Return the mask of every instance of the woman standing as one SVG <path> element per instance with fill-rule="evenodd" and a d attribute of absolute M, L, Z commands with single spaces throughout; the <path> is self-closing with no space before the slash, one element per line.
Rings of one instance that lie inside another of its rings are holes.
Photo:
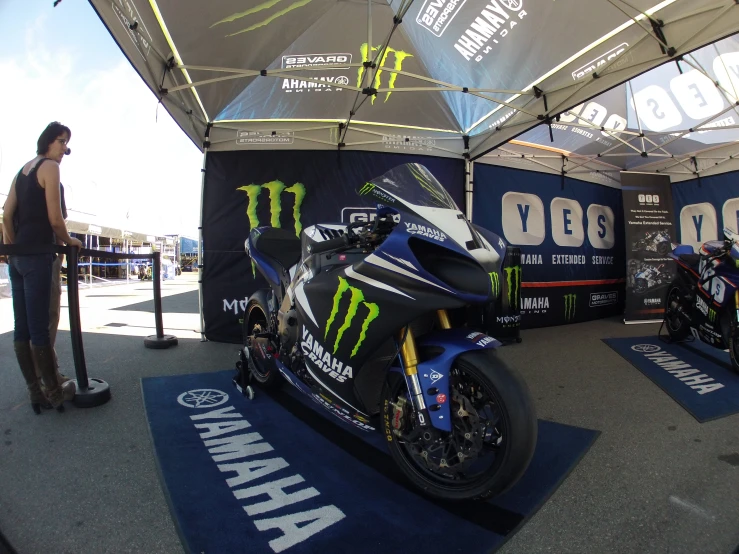
<path fill-rule="evenodd" d="M 53 245 L 58 239 L 70 246 L 82 247 L 80 241 L 69 236 L 62 215 L 60 189 L 60 162 L 69 151 L 67 146 L 71 137 L 70 128 L 53 121 L 42 133 L 37 142 L 37 156 L 25 164 L 13 181 L 5 206 L 3 222 L 3 239 L 6 244 Z M 49 325 L 50 289 L 54 254 L 10 256 L 10 276 L 15 322 L 14 347 L 18 362 L 28 387 L 34 412 L 39 414 L 41 405 L 47 403 L 34 368 L 39 367 L 47 392 L 48 402 L 59 411 L 63 411 L 63 394 L 57 380 L 53 349 L 50 344 Z"/>

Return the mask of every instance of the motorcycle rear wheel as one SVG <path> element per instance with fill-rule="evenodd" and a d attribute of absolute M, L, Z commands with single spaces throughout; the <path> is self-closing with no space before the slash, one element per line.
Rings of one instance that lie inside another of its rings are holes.
<path fill-rule="evenodd" d="M 473 474 L 441 468 L 432 468 L 427 459 L 418 453 L 418 447 L 427 452 L 417 441 L 411 442 L 393 433 L 394 404 L 400 399 L 408 399 L 405 378 L 399 373 L 390 373 L 383 388 L 381 401 L 384 433 L 391 455 L 406 477 L 425 494 L 431 497 L 453 501 L 490 498 L 503 492 L 515 484 L 527 468 L 532 458 L 537 440 L 538 426 L 534 407 L 526 384 L 520 375 L 503 364 L 491 350 L 464 353 L 455 362 L 450 372 L 450 390 L 449 399 L 452 409 L 452 433 L 439 432 L 447 445 L 456 440 L 465 443 L 465 439 L 457 433 L 467 430 L 467 444 L 470 435 L 482 437 L 480 450 L 485 456 L 493 455 L 490 465 Z M 470 433 L 469 425 L 459 413 L 461 406 L 454 398 L 463 398 L 467 410 L 472 406 L 480 424 Z M 417 424 L 414 414 L 410 413 L 403 418 L 406 425 L 405 436 Z M 486 463 L 481 457 L 471 459 L 473 464 Z M 469 390 L 477 392 L 470 403 Z M 492 418 L 483 420 L 483 412 L 491 414 Z M 462 467 L 457 457 L 456 468 Z M 410 401 L 407 408 L 412 411 Z"/>
<path fill-rule="evenodd" d="M 729 349 L 732 369 L 737 373 L 739 373 L 739 326 L 736 322 L 732 321 L 730 329 L 732 330 L 730 332 Z"/>
<path fill-rule="evenodd" d="M 666 298 L 665 313 L 665 321 L 667 329 L 671 339 L 677 341 L 685 340 L 690 334 L 690 330 L 688 326 L 683 320 L 678 312 L 671 307 L 672 301 L 680 305 L 685 294 L 683 288 L 682 281 L 676 280 L 671 284 Z"/>
<path fill-rule="evenodd" d="M 254 378 L 263 388 L 268 389 L 275 388 L 282 384 L 282 377 L 278 370 L 263 371 L 257 362 L 254 358 L 255 354 L 253 346 L 255 340 L 267 340 L 265 339 L 254 339 L 255 329 L 257 329 L 261 332 L 271 332 L 268 315 L 268 298 L 266 290 L 258 290 L 249 298 L 244 315 L 242 330 L 242 348 L 249 350 L 248 354 L 251 359 L 250 364 L 251 373 Z"/>

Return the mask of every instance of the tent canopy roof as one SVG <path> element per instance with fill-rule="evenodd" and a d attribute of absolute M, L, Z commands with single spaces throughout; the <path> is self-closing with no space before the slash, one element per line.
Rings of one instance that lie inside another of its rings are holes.
<path fill-rule="evenodd" d="M 492 164 L 537 166 L 538 170 L 567 174 L 576 178 L 617 183 L 619 172 L 623 170 L 656 172 L 669 174 L 674 182 L 739 168 L 735 158 L 739 157 L 739 45 L 739 36 L 733 36 L 688 54 L 672 63 L 658 67 L 564 113 L 549 125 L 540 125 L 483 157 L 481 161 Z"/>
<path fill-rule="evenodd" d="M 474 158 L 614 86 L 684 54 L 739 31 L 739 7 L 734 0 L 590 0 L 561 0 L 547 2 L 528 0 L 214 0 L 89 0 L 140 75 L 196 144 L 220 150 L 265 148 L 413 150 L 452 157 L 468 153 Z"/>

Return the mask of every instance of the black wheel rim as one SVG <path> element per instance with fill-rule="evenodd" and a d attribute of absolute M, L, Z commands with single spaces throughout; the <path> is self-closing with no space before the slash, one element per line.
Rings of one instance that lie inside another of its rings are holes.
<path fill-rule="evenodd" d="M 431 468 L 418 451 L 418 446 L 399 440 L 399 451 L 406 464 L 420 478 L 430 482 L 439 487 L 457 490 L 474 487 L 496 472 L 505 459 L 509 444 L 510 425 L 500 397 L 496 390 L 487 383 L 481 383 L 479 378 L 459 367 L 454 367 L 450 373 L 450 396 L 454 396 L 456 391 L 469 400 L 477 413 L 480 422 L 476 430 L 483 438 L 479 457 L 467 462 L 465 471 L 445 471 Z M 454 455 L 455 449 L 461 445 L 463 449 L 470 441 L 463 438 L 467 427 L 456 412 L 459 407 L 458 403 L 450 397 L 452 416 L 452 433 L 441 433 L 446 448 L 428 454 L 433 463 L 438 463 L 442 453 L 450 463 L 457 465 L 459 461 Z M 403 380 L 398 391 L 398 396 L 408 394 Z"/>

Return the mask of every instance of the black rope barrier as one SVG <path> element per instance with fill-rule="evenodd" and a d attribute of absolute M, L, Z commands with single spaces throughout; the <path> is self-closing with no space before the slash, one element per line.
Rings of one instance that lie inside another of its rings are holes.
<path fill-rule="evenodd" d="M 86 256 L 119 260 L 123 259 L 152 260 L 153 268 L 153 283 L 156 335 L 149 336 L 144 339 L 145 348 L 165 349 L 178 344 L 178 337 L 164 334 L 161 301 L 161 259 L 159 251 L 149 254 L 127 254 L 65 246 L 51 245 L 0 245 L 0 255 L 15 256 L 53 254 L 64 254 L 68 256 L 67 269 L 67 289 L 71 342 L 76 375 L 77 392 L 73 403 L 79 407 L 93 407 L 106 403 L 111 398 L 109 385 L 104 380 L 88 377 L 83 347 L 79 303 L 79 256 Z"/>

